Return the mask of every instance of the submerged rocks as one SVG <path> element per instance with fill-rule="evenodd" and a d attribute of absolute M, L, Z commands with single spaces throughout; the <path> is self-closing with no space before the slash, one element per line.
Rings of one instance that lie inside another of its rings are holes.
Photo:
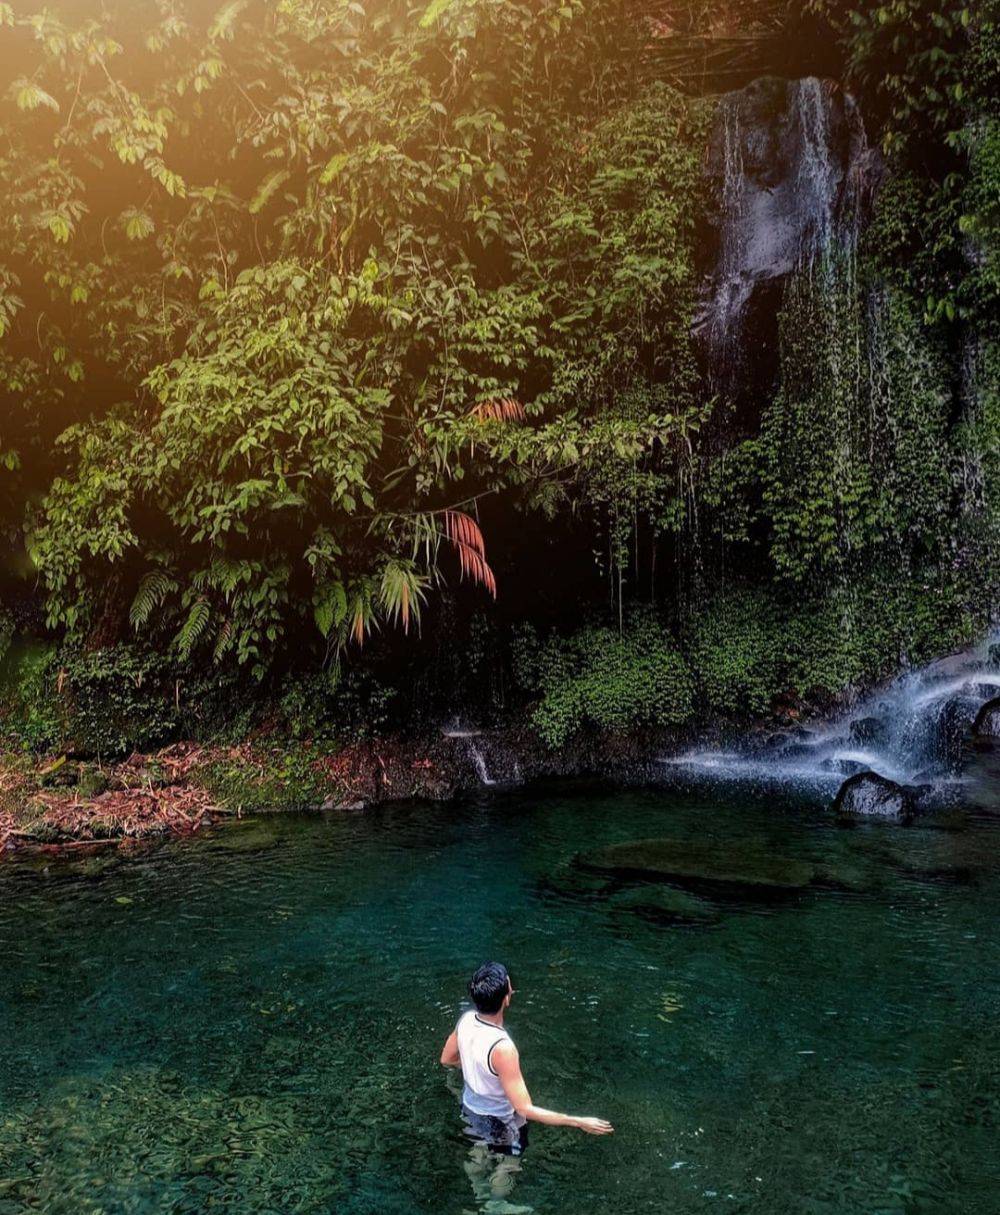
<path fill-rule="evenodd" d="M 870 771 L 865 771 L 852 776 L 843 783 L 833 803 L 833 810 L 840 816 L 854 818 L 873 818 L 907 822 L 917 812 L 915 791 Z"/>
<path fill-rule="evenodd" d="M 585 867 L 609 873 L 619 878 L 705 883 L 777 890 L 795 890 L 807 887 L 814 877 L 814 868 L 810 863 L 774 854 L 766 846 L 741 844 L 735 848 L 700 840 L 691 841 L 668 838 L 654 838 L 627 842 L 599 849 L 580 857 L 580 863 Z"/>
<path fill-rule="evenodd" d="M 668 885 L 644 884 L 619 891 L 610 897 L 610 904 L 615 910 L 628 911 L 653 920 L 682 924 L 710 923 L 718 919 L 718 911 L 711 903 L 688 892 Z"/>
<path fill-rule="evenodd" d="M 983 704 L 976 716 L 973 727 L 973 733 L 979 738 L 984 738 L 994 740 L 1000 740 L 1000 697 L 996 697 Z"/>

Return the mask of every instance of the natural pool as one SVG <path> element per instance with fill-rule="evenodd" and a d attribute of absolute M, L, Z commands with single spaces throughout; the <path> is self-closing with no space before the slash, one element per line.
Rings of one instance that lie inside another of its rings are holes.
<path fill-rule="evenodd" d="M 618 1133 L 608 1140 L 537 1127 L 511 1202 L 547 1215 L 664 1212 L 993 1213 L 1000 1209 L 1000 932 L 1000 820 L 970 818 L 961 830 L 891 827 L 837 828 L 822 805 L 728 790 L 629 791 L 535 790 L 458 806 L 408 805 L 374 812 L 240 824 L 189 843 L 164 845 L 127 861 L 38 870 L 15 864 L 0 869 L 0 1213 L 236 1212 L 447 1213 L 492 1210 L 473 1194 L 457 1117 L 456 1080 L 436 1064 L 441 1044 L 459 1011 L 466 973 L 487 955 L 509 962 L 518 991 L 509 1022 L 535 1099 L 548 1106 L 611 1118 Z M 734 861 L 771 852 L 809 865 L 816 879 L 799 890 L 689 886 L 680 919 L 643 907 L 642 883 L 610 881 L 571 864 L 576 853 L 650 835 L 713 843 Z"/>

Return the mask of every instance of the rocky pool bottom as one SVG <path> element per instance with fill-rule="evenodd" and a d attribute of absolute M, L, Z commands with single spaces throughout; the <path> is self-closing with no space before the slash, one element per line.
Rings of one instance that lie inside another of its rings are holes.
<path fill-rule="evenodd" d="M 215 1211 L 392 1215 L 528 1209 L 553 1215 L 658 1212 L 995 1213 L 1000 1092 L 1000 933 L 1000 819 L 973 812 L 944 829 L 879 823 L 838 827 L 825 801 L 730 787 L 622 792 L 591 787 L 523 792 L 456 804 L 407 803 L 352 815 L 289 816 L 232 824 L 122 860 L 115 855 L 52 864 L 39 856 L 0 867 L 0 1215 Z M 535 1097 L 557 1107 L 610 1117 L 618 1132 L 608 1141 L 538 1127 L 512 1191 L 499 1198 L 484 1182 L 459 1131 L 456 1080 L 436 1065 L 441 1042 L 459 1012 L 468 969 L 491 954 L 510 962 L 518 989 L 510 1020 Z"/>

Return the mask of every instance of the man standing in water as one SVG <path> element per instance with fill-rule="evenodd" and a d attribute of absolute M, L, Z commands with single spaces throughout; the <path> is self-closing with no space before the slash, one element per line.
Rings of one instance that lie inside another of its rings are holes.
<path fill-rule="evenodd" d="M 476 970 L 468 985 L 469 994 L 475 1007 L 463 1015 L 442 1049 L 441 1064 L 451 1067 L 461 1067 L 464 1080 L 462 1110 L 467 1132 L 490 1152 L 510 1157 L 521 1156 L 527 1144 L 527 1122 L 534 1121 L 550 1125 L 574 1127 L 590 1134 L 601 1135 L 613 1133 L 611 1124 L 599 1118 L 571 1116 L 542 1108 L 533 1103 L 521 1072 L 518 1051 L 504 1027 L 504 1017 L 514 992 L 506 966 L 495 962 L 487 962 Z"/>

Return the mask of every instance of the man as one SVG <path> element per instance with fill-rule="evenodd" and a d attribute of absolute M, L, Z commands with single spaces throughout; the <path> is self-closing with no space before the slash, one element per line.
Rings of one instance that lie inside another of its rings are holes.
<path fill-rule="evenodd" d="M 541 1108 L 533 1103 L 521 1072 L 518 1051 L 504 1027 L 504 1017 L 514 993 L 507 968 L 497 962 L 487 962 L 476 970 L 469 983 L 468 990 L 475 1008 L 463 1015 L 442 1049 L 441 1062 L 444 1066 L 461 1067 L 464 1081 L 463 1116 L 467 1124 L 467 1132 L 491 1151 L 508 1156 L 519 1156 L 527 1146 L 527 1122 L 533 1121 L 556 1126 L 570 1126 L 595 1135 L 612 1133 L 613 1127 L 603 1119 L 568 1115 Z"/>

